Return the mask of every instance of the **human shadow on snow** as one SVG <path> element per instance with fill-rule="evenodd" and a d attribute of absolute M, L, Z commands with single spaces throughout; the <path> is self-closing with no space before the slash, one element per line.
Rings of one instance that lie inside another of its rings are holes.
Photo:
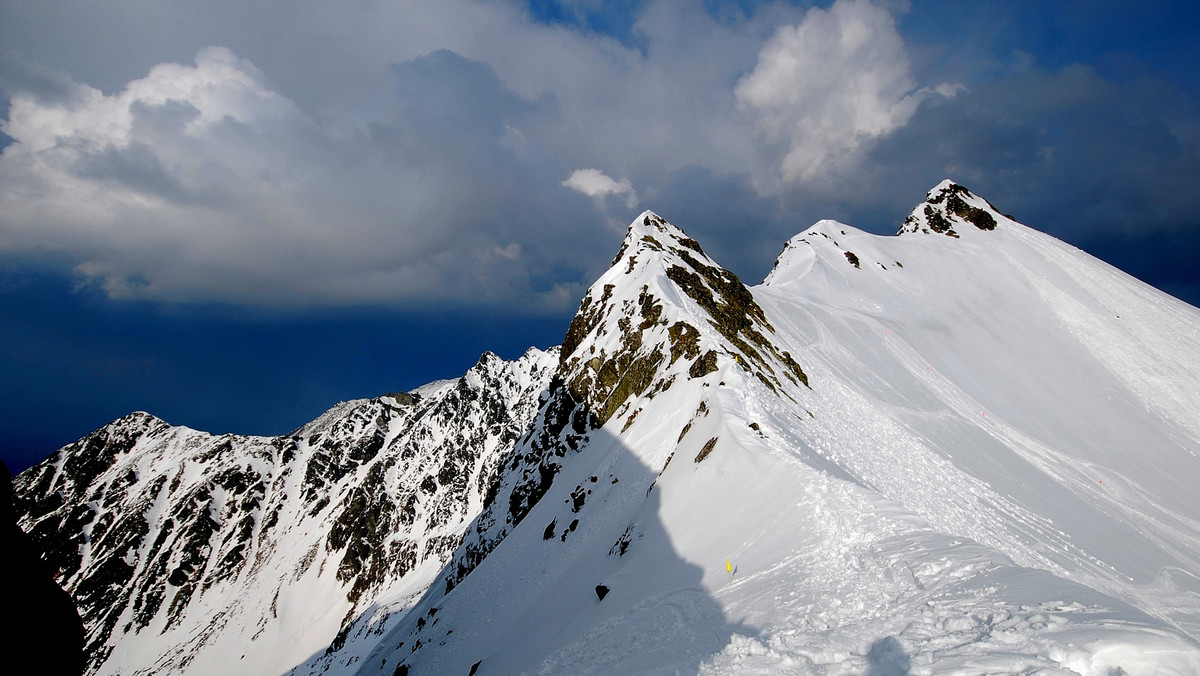
<path fill-rule="evenodd" d="M 868 668 L 865 676 L 906 676 L 910 673 L 911 665 L 910 657 L 904 650 L 897 638 L 889 636 L 874 642 L 867 653 Z"/>

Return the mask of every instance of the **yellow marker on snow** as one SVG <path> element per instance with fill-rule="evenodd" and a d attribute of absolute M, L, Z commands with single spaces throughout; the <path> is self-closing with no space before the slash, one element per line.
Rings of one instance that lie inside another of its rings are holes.
<path fill-rule="evenodd" d="M 731 562 L 728 558 L 727 561 L 727 573 L 732 579 L 732 567 Z"/>

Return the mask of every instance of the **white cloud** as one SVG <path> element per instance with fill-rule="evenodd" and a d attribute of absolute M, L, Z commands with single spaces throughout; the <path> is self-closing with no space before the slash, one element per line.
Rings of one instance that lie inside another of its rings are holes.
<path fill-rule="evenodd" d="M 735 89 L 739 104 L 753 119 L 758 135 L 768 146 L 780 150 L 779 170 L 785 182 L 806 183 L 845 166 L 866 143 L 906 124 L 922 98 L 931 94 L 927 89 L 916 91 L 904 42 L 899 35 L 891 13 L 868 0 L 837 0 L 828 10 L 813 7 L 798 25 L 780 27 L 762 49 L 755 69 L 740 80 Z M 951 85 L 940 85 L 942 95 L 956 91 Z"/>
<path fill-rule="evenodd" d="M 295 112 L 290 101 L 266 89 L 260 82 L 261 76 L 250 62 L 238 59 L 228 48 L 210 47 L 198 51 L 195 68 L 167 62 L 154 67 L 146 77 L 129 83 L 118 95 L 106 96 L 96 89 L 82 84 L 75 84 L 72 100 L 45 105 L 29 94 L 17 94 L 11 98 L 8 120 L 0 123 L 0 128 L 28 151 L 35 153 L 55 146 L 68 139 L 99 146 L 105 144 L 129 146 L 134 120 L 134 107 L 138 105 L 161 106 L 172 101 L 187 102 L 198 113 L 187 124 L 187 133 L 194 136 L 226 120 L 252 124 L 257 118 L 286 116 Z"/>
<path fill-rule="evenodd" d="M 22 37 L 34 24 L 0 26 L 15 46 L 70 69 L 88 85 L 64 76 L 51 93 L 29 83 L 15 88 L 3 130 L 15 139 L 0 155 L 0 253 L 16 256 L 45 251 L 74 261 L 79 273 L 118 296 L 245 303 L 461 302 L 507 302 L 543 293 L 539 304 L 592 280 L 608 259 L 594 254 L 613 238 L 605 205 L 632 207 L 656 195 L 681 172 L 700 170 L 716 177 L 757 176 L 760 190 L 772 193 L 858 151 L 865 140 L 901 125 L 923 92 L 913 92 L 902 44 L 887 12 L 867 3 L 839 1 L 828 11 L 804 12 L 783 2 L 766 5 L 735 21 L 716 20 L 699 0 L 651 0 L 640 7 L 628 45 L 600 34 L 532 22 L 520 2 L 467 1 L 370 3 L 348 13 L 318 4 L 238 6 L 236 21 L 223 4 L 206 13 L 176 5 L 135 21 L 121 5 L 98 8 L 95 31 L 78 32 L 52 20 L 64 0 L 46 0 L 31 9 L 50 30 L 36 43 Z M 818 50 L 826 28 L 862 44 Z M 0 89 L 39 80 L 5 77 L 12 65 L 0 58 Z M 193 64 L 177 63 L 184 48 L 198 50 Z M 571 246 L 582 236 L 597 237 L 596 248 Z M 199 39 L 218 39 L 229 48 L 202 48 Z M 797 58 L 810 66 L 804 73 L 786 66 Z M 317 36 L 297 50 L 293 35 Z M 107 49 L 111 41 L 130 43 L 128 52 Z"/>
<path fill-rule="evenodd" d="M 981 177 L 1063 175 L 1071 153 L 1061 139 L 1043 139 L 1029 171 L 1013 171 L 1038 126 L 1109 129 L 1089 137 L 1116 148 L 1127 171 L 1155 165 L 1187 177 L 1188 161 L 1134 163 L 1122 138 L 1144 127 L 1073 109 L 1074 89 L 1011 90 L 983 108 L 978 94 L 940 80 L 962 80 L 983 91 L 1012 56 L 987 57 L 996 46 L 959 24 L 972 18 L 917 7 L 904 26 L 946 28 L 926 45 L 906 45 L 893 18 L 908 8 L 903 0 L 744 3 L 674 0 L 622 3 L 635 23 L 622 41 L 595 31 L 534 22 L 525 0 L 396 0 L 342 4 L 264 0 L 251 3 L 89 3 L 84 21 L 75 0 L 37 0 L 0 20 L 0 100 L 10 103 L 3 129 L 16 139 L 0 154 L 0 259 L 52 256 L 119 296 L 243 303 L 475 303 L 569 308 L 577 290 L 601 273 L 620 234 L 605 226 L 619 201 L 644 203 L 690 227 L 723 261 L 770 264 L 777 239 L 808 219 L 907 212 L 911 198 L 950 172 L 975 171 Z M 1183 106 L 1165 134 L 1136 147 L 1194 149 L 1193 110 Z M 577 167 L 601 168 L 612 184 L 582 184 L 600 197 L 584 201 L 562 180 Z M 1159 116 L 1163 98 L 1131 87 L 1135 109 Z M 569 0 L 567 11 L 608 11 L 621 3 Z M 943 135 L 951 125 L 969 132 L 974 145 Z M 1029 58 L 1018 54 L 1012 75 L 1030 71 Z M 1022 103 L 1001 120 L 987 111 L 1004 109 Z M 748 233 L 747 223 L 774 223 Z"/>
<path fill-rule="evenodd" d="M 594 198 L 602 199 L 611 195 L 623 198 L 625 206 L 631 209 L 637 205 L 638 197 L 630 181 L 624 178 L 618 182 L 597 169 L 579 169 L 574 171 L 562 185 Z"/>
<path fill-rule="evenodd" d="M 523 142 L 519 127 L 542 109 L 510 92 L 487 66 L 444 51 L 396 67 L 383 104 L 370 122 L 337 133 L 304 113 L 291 100 L 272 90 L 254 65 L 219 47 L 200 50 L 193 65 L 161 64 L 112 95 L 75 82 L 70 96 L 47 102 L 32 95 L 14 95 L 3 129 L 14 141 L 0 153 L 0 253 L 14 255 L 47 252 L 75 260 L 77 273 L 115 297 L 264 304 L 424 303 L 439 299 L 484 304 L 519 300 L 536 308 L 561 301 L 553 282 L 579 285 L 578 280 L 537 281 L 535 271 L 552 255 L 561 268 L 588 264 L 561 254 L 561 235 L 530 214 L 572 212 L 555 175 L 559 166 L 534 142 Z M 522 222 L 521 231 L 506 231 L 508 222 Z M 572 221 L 587 222 L 587 214 L 572 214 Z"/>
<path fill-rule="evenodd" d="M 637 204 L 635 184 L 659 182 L 683 166 L 746 172 L 755 160 L 745 122 L 739 119 L 731 84 L 750 67 L 772 24 L 796 11 L 782 6 L 768 16 L 729 25 L 713 20 L 697 0 L 653 0 L 641 10 L 635 32 L 643 42 L 634 47 L 605 36 L 535 23 L 518 3 L 469 0 L 381 3 L 345 13 L 319 4 L 277 8 L 272 0 L 231 17 L 222 5 L 209 14 L 179 6 L 137 19 L 118 5 L 98 9 L 93 31 L 72 31 L 54 20 L 63 0 L 48 0 L 35 8 L 47 33 L 37 42 L 25 41 L 22 24 L 0 27 L 13 44 L 86 78 L 87 85 L 64 73 L 68 96 L 48 96 L 33 79 L 8 77 L 0 59 L 0 91 L 9 94 L 8 132 L 15 140 L 0 157 L 0 255 L 21 256 L 44 251 L 75 262 L 79 273 L 118 296 L 253 303 L 446 302 L 556 302 L 563 288 L 579 289 L 603 270 L 605 241 L 616 246 L 603 201 Z M 614 191 L 586 205 L 561 183 L 569 167 L 599 167 L 617 177 Z M 186 46 L 198 50 L 194 64 L 177 62 Z M 463 270 L 485 270 L 492 276 L 482 285 Z M 219 40 L 229 48 L 203 48 L 198 36 Z M 293 35 L 321 36 L 297 50 Z M 519 243 L 518 259 L 493 253 Z M 582 237 L 597 237 L 596 247 L 572 246 Z M 131 50 L 113 53 L 111 41 L 131 44 Z"/>

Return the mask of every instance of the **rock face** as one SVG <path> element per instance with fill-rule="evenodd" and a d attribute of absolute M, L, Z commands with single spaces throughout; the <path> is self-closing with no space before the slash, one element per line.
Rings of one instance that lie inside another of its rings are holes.
<path fill-rule="evenodd" d="M 945 180 L 928 193 L 925 203 L 918 205 L 906 219 L 899 230 L 900 234 L 913 232 L 934 233 L 941 234 L 956 238 L 960 236 L 958 231 L 970 227 L 985 231 L 994 230 L 997 226 L 994 207 L 984 199 L 973 194 L 964 187 L 951 181 Z"/>
<path fill-rule="evenodd" d="M 82 610 L 93 673 L 350 674 L 503 673 L 890 673 L 920 665 L 927 671 L 1134 673 L 1150 663 L 1172 674 L 1200 671 L 1199 523 L 1200 443 L 1200 314 L 1005 216 L 964 188 L 947 180 L 932 190 L 893 237 L 875 237 L 833 221 L 821 221 L 789 241 L 765 281 L 751 288 L 703 252 L 701 245 L 651 211 L 635 218 L 611 267 L 587 291 L 560 347 L 507 362 L 487 353 L 462 379 L 340 405 L 287 436 L 271 438 L 207 435 L 136 412 L 93 433 L 18 477 L 16 511 Z"/>
<path fill-rule="evenodd" d="M 17 674 L 78 675 L 84 672 L 84 627 L 71 597 L 54 582 L 54 572 L 43 559 L 37 545 L 18 527 L 13 505 L 13 490 L 10 473 L 6 465 L 0 462 L 0 553 L 0 584 L 4 623 L 2 661 L 6 672 Z"/>
<path fill-rule="evenodd" d="M 591 431 L 618 419 L 626 430 L 643 410 L 633 404 L 639 399 L 651 400 L 680 382 L 702 382 L 727 361 L 778 393 L 782 378 L 792 386 L 807 385 L 807 376 L 788 352 L 779 350 L 768 337 L 775 332 L 751 293 L 736 276 L 708 257 L 694 239 L 652 212 L 644 212 L 631 225 L 612 267 L 589 289 L 569 327 L 560 355 L 560 361 L 538 420 L 507 463 L 496 501 L 489 504 L 468 534 L 446 580 L 446 592 L 451 590 L 516 526 L 547 491 L 566 457 L 587 445 Z"/>

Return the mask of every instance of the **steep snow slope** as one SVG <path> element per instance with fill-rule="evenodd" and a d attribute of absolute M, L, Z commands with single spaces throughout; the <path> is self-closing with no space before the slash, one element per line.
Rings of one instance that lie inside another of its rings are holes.
<path fill-rule="evenodd" d="M 65 448 L 19 477 L 17 490 L 24 528 L 45 545 L 65 587 L 74 595 L 89 630 L 89 655 L 94 673 L 278 674 L 356 635 L 377 614 L 402 609 L 417 599 L 459 544 L 465 527 L 480 509 L 500 463 L 530 423 L 558 353 L 532 350 L 511 364 L 487 353 L 460 380 L 435 383 L 414 392 L 343 403 L 291 434 L 276 438 L 215 436 L 171 425 L 142 412 L 129 415 Z"/>
<path fill-rule="evenodd" d="M 838 462 L 871 487 L 926 517 L 959 527 L 978 521 L 966 534 L 992 545 L 1016 537 L 1003 551 L 1021 554 L 1023 562 L 1096 575 L 1095 583 L 1117 592 L 1108 578 L 1148 581 L 1174 565 L 1195 572 L 1200 552 L 1196 492 L 1200 407 L 1200 311 L 1143 285 L 1083 253 L 993 212 L 999 224 L 993 232 L 961 227 L 961 241 L 932 236 L 873 237 L 827 221 L 791 241 L 761 290 L 793 335 L 808 333 L 809 355 L 850 391 L 828 402 L 844 415 L 863 408 L 858 428 L 878 418 L 868 435 L 877 443 L 845 444 L 846 431 L 830 428 L 825 437 L 837 444 Z M 972 514 L 956 514 L 956 496 L 930 495 L 920 482 L 950 478 L 939 467 L 948 460 L 955 476 L 969 477 L 1022 511 L 968 505 Z M 897 463 L 914 452 L 931 454 L 929 462 L 904 463 L 923 475 L 898 476 Z M 987 203 L 941 185 L 930 195 L 959 194 L 987 209 Z M 847 250 L 860 258 L 861 270 L 845 263 Z M 1018 540 L 1030 534 L 1036 544 L 1020 548 Z M 1024 527 L 1002 521 L 1024 518 Z"/>
<path fill-rule="evenodd" d="M 483 674 L 674 673 L 963 673 L 1200 674 L 1200 434 L 1200 312 L 1004 215 L 949 180 L 934 188 L 893 237 L 874 236 L 825 220 L 790 240 L 764 283 L 748 288 L 678 229 L 649 211 L 634 221 L 612 266 L 588 291 L 560 349 L 507 364 L 486 356 L 464 379 L 429 384 L 406 397 L 345 403 L 287 438 L 214 438 L 137 414 L 95 433 L 19 477 L 24 525 L 46 544 L 87 618 L 101 673 Z"/>
<path fill-rule="evenodd" d="M 612 268 L 589 291 L 564 346 L 557 381 L 597 427 L 577 449 L 544 455 L 525 442 L 516 452 L 531 467 L 553 467 L 542 499 L 514 520 L 501 499 L 481 515 L 473 533 L 503 524 L 504 534 L 464 579 L 450 567 L 451 591 L 437 587 L 361 661 L 359 673 L 951 673 L 1072 673 L 1187 674 L 1200 672 L 1200 516 L 1197 420 L 1196 311 L 1079 252 L 1014 222 L 959 186 L 944 182 L 914 212 L 900 237 L 876 237 L 827 220 L 791 240 L 764 285 L 747 290 L 677 229 L 648 212 L 635 221 Z"/>

